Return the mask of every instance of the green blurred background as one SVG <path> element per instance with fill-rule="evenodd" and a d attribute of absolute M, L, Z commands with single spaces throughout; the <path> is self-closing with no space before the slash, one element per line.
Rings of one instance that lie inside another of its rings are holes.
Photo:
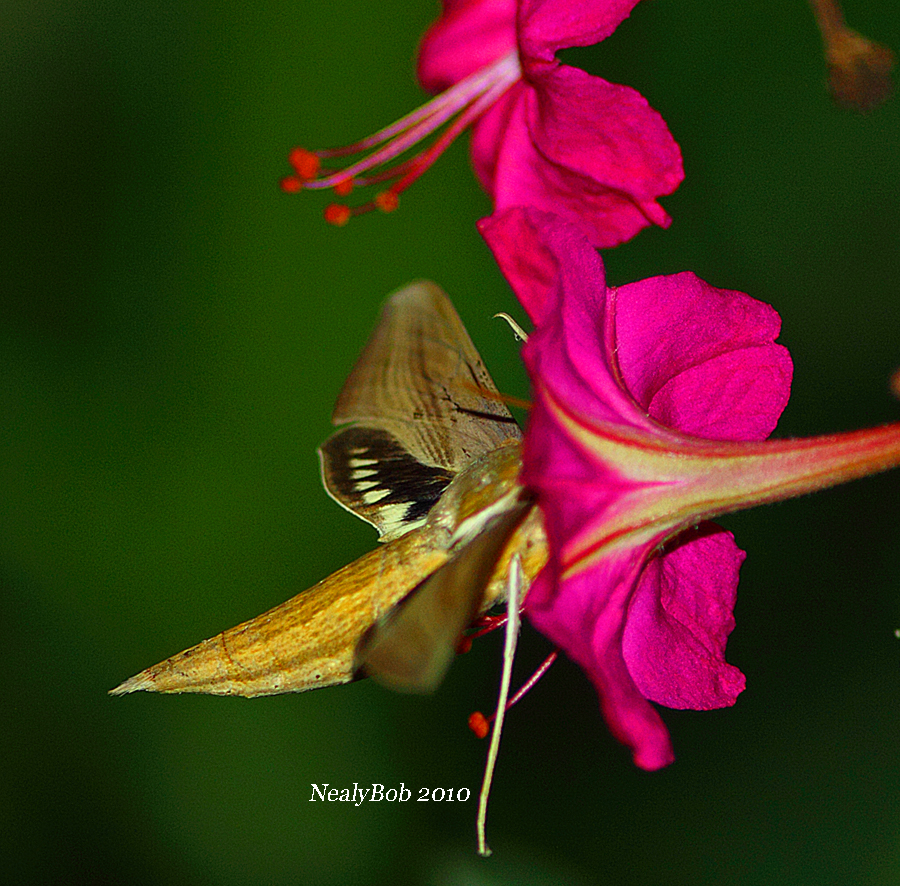
<path fill-rule="evenodd" d="M 729 658 L 748 674 L 748 688 L 733 709 L 713 713 L 665 712 L 679 760 L 663 773 L 643 774 L 606 732 L 586 678 L 568 663 L 558 664 L 508 718 L 489 821 L 492 860 L 474 857 L 475 804 L 310 804 L 311 782 L 478 788 L 486 747 L 468 734 L 465 716 L 495 699 L 501 638 L 488 638 L 459 660 L 434 698 L 396 697 L 367 683 L 306 695 L 254 700 L 195 697 L 107 697 L 106 690 L 153 662 L 278 603 L 372 547 L 375 533 L 329 501 L 320 487 L 314 447 L 328 434 L 331 405 L 388 292 L 416 277 L 433 277 L 451 293 L 503 391 L 528 396 L 514 343 L 493 312 L 518 309 L 473 226 L 490 208 L 470 175 L 465 145 L 456 145 L 392 215 L 359 219 L 340 231 L 322 223 L 320 196 L 285 197 L 277 188 L 290 146 L 345 144 L 420 103 L 412 62 L 416 41 L 437 10 L 434 2 L 356 0 L 240 3 L 6 1 L 0 21 L 0 165 L 6 209 L 0 221 L 0 557 L 3 699 L 0 739 L 0 881 L 27 884 L 667 884 L 897 884 L 900 870 L 900 473 L 723 520 L 748 551 Z M 711 3 L 646 1 L 604 46 L 564 54 L 573 64 L 640 89 L 665 117 L 684 151 L 687 180 L 665 203 L 676 221 L 606 255 L 612 283 L 689 268 L 718 286 L 742 289 L 777 306 L 796 365 L 794 393 L 778 433 L 809 434 L 900 419 L 887 382 L 900 361 L 900 101 L 865 117 L 837 110 L 827 98 L 818 33 L 805 3 Z M 900 48 L 896 0 L 847 1 L 847 18 L 862 32 Z M 548 649 L 527 627 L 517 670 L 522 680 Z"/>

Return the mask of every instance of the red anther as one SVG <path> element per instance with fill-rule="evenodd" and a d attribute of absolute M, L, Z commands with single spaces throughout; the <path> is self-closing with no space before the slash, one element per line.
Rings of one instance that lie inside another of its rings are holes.
<path fill-rule="evenodd" d="M 338 196 L 343 197 L 349 196 L 352 192 L 354 188 L 354 184 L 352 178 L 348 178 L 336 183 L 333 188 L 334 193 Z"/>
<path fill-rule="evenodd" d="M 391 190 L 387 190 L 375 195 L 374 203 L 380 211 L 388 213 L 394 211 L 398 208 L 399 200 L 397 194 Z"/>
<path fill-rule="evenodd" d="M 280 180 L 280 187 L 283 192 L 288 193 L 296 193 L 303 189 L 303 181 L 299 178 L 295 176 L 286 176 Z"/>
<path fill-rule="evenodd" d="M 461 655 L 470 652 L 472 645 L 472 638 L 464 636 L 459 639 L 456 648 L 456 653 Z"/>
<path fill-rule="evenodd" d="M 338 198 L 344 199 L 354 192 L 374 186 L 386 187 L 385 191 L 357 206 L 326 209 L 325 216 L 329 223 L 343 225 L 351 218 L 377 209 L 390 213 L 398 208 L 398 196 L 422 176 L 456 138 L 486 112 L 522 75 L 517 53 L 511 49 L 507 54 L 482 68 L 476 70 L 441 94 L 430 99 L 422 106 L 369 136 L 347 146 L 315 150 L 296 147 L 289 153 L 289 161 L 296 174 L 282 182 L 282 190 L 290 194 L 302 190 L 332 190 Z"/>
<path fill-rule="evenodd" d="M 489 722 L 480 711 L 475 711 L 468 717 L 468 725 L 471 731 L 475 734 L 477 738 L 482 739 L 488 735 L 489 729 Z"/>
<path fill-rule="evenodd" d="M 324 211 L 324 218 L 327 223 L 336 226 L 343 226 L 348 223 L 352 215 L 351 209 L 347 206 L 342 204 L 329 204 Z"/>
<path fill-rule="evenodd" d="M 318 175 L 320 167 L 320 158 L 314 153 L 303 148 L 297 147 L 292 150 L 289 155 L 289 161 L 302 181 L 308 181 L 314 179 Z"/>

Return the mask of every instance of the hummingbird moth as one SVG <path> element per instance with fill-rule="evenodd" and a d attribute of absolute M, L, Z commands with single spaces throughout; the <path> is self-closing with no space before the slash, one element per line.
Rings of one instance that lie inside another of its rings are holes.
<path fill-rule="evenodd" d="M 452 660 L 461 634 L 480 614 L 504 599 L 514 557 L 524 590 L 546 561 L 546 541 L 539 511 L 518 480 L 521 463 L 521 434 L 448 297 L 432 282 L 416 282 L 389 296 L 375 329 L 341 391 L 331 420 L 341 427 L 318 449 L 325 489 L 340 505 L 375 526 L 383 544 L 309 589 L 265 613 L 187 649 L 129 679 L 110 692 L 115 696 L 141 690 L 168 693 L 196 692 L 249 697 L 307 690 L 344 683 L 368 674 L 394 689 L 424 693 L 437 687 Z"/>

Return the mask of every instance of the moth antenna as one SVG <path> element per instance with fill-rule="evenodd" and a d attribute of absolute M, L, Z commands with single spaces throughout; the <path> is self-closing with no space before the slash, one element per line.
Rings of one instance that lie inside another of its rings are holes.
<path fill-rule="evenodd" d="M 505 320 L 511 328 L 514 335 L 517 339 L 523 342 L 527 342 L 528 336 L 517 322 L 508 314 L 504 312 L 501 312 L 493 315 L 493 318 L 499 318 Z"/>
<path fill-rule="evenodd" d="M 492 853 L 486 842 L 485 831 L 488 799 L 495 766 L 498 754 L 501 732 L 507 704 L 513 664 L 520 626 L 519 610 L 521 605 L 523 580 L 520 555 L 516 554 L 510 562 L 507 605 L 507 616 L 501 682 L 491 740 L 479 800 L 476 828 L 477 832 L 478 854 L 482 857 L 489 857 Z"/>
<path fill-rule="evenodd" d="M 511 395 L 505 395 L 501 394 L 500 399 L 508 406 L 512 406 L 526 410 L 530 410 L 532 404 L 530 400 L 515 397 Z"/>

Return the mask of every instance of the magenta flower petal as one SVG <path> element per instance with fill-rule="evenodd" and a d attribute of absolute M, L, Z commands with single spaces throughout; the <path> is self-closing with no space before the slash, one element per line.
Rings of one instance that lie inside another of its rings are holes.
<path fill-rule="evenodd" d="M 473 128 L 472 157 L 480 179 L 493 195 L 497 210 L 526 205 L 559 215 L 580 228 L 595 246 L 611 246 L 630 238 L 649 223 L 667 226 L 670 219 L 654 198 L 674 190 L 683 178 L 680 152 L 661 118 L 635 90 L 611 84 L 574 68 L 560 65 L 542 74 L 533 88 L 514 88 L 501 105 L 494 108 Z"/>
<path fill-rule="evenodd" d="M 674 758 L 668 733 L 661 719 L 634 682 L 622 654 L 622 634 L 630 593 L 642 564 L 642 557 L 632 550 L 611 555 L 569 578 L 560 580 L 548 566 L 531 586 L 526 602 L 526 611 L 532 624 L 555 643 L 584 670 L 596 687 L 603 715 L 613 735 L 632 749 L 635 765 L 647 770 L 654 770 L 670 764 Z"/>
<path fill-rule="evenodd" d="M 505 275 L 537 328 L 523 355 L 531 373 L 553 387 L 559 386 L 561 397 L 571 404 L 580 403 L 587 414 L 628 425 L 647 425 L 648 421 L 629 392 L 622 387 L 615 359 L 615 324 L 610 299 L 616 290 L 607 290 L 603 265 L 596 251 L 579 231 L 556 216 L 530 209 L 512 209 L 479 223 L 479 228 Z"/>
<path fill-rule="evenodd" d="M 764 440 L 772 433 L 789 398 L 792 362 L 786 348 L 772 344 L 731 351 L 684 370 L 673 376 L 654 395 L 647 408 L 650 415 L 663 425 L 696 436 L 712 440 Z"/>
<path fill-rule="evenodd" d="M 616 332 L 618 365 L 627 388 L 652 416 L 666 426 L 710 439 L 765 439 L 773 431 L 789 397 L 793 365 L 785 347 L 773 343 L 780 331 L 780 317 L 771 307 L 740 292 L 716 289 L 689 272 L 665 277 L 655 277 L 616 289 Z"/>
<path fill-rule="evenodd" d="M 716 289 L 690 273 L 659 277 L 607 290 L 602 262 L 586 240 L 562 220 L 530 210 L 514 210 L 480 224 L 481 231 L 530 316 L 539 327 L 540 354 L 534 357 L 536 373 L 574 407 L 580 402 L 585 413 L 599 417 L 604 406 L 616 404 L 616 414 L 628 424 L 645 424 L 646 416 L 638 415 L 633 400 L 661 425 L 709 439 L 764 439 L 772 432 L 789 397 L 792 366 L 787 350 L 773 342 L 780 330 L 780 318 L 771 307 L 740 292 Z"/>
<path fill-rule="evenodd" d="M 525 55 L 536 58 L 550 60 L 558 49 L 575 46 L 586 46 L 598 43 L 610 36 L 636 5 L 639 0 L 605 0 L 601 2 L 585 2 L 581 0 L 526 0 L 521 7 L 519 22 L 519 38 Z"/>
<path fill-rule="evenodd" d="M 328 222 L 343 226 L 353 217 L 376 210 L 391 212 L 398 208 L 400 195 L 417 181 L 465 129 L 473 130 L 472 157 L 477 177 L 500 211 L 511 206 L 529 206 L 561 215 L 580 227 L 595 246 L 610 247 L 627 240 L 649 224 L 667 226 L 671 220 L 656 198 L 673 192 L 683 178 L 680 150 L 660 117 L 637 92 L 561 64 L 553 53 L 564 46 L 586 45 L 605 39 L 629 13 L 637 0 L 607 0 L 589 4 L 577 0 L 444 0 L 442 17 L 427 31 L 419 50 L 418 75 L 424 89 L 440 93 L 418 109 L 350 146 L 314 151 L 296 147 L 289 157 L 295 173 L 281 180 L 285 192 L 332 189 L 343 198 L 372 186 L 385 188 L 362 204 L 334 203 L 325 209 Z"/>
<path fill-rule="evenodd" d="M 639 93 L 629 87 L 613 84 L 573 67 L 558 65 L 531 74 L 533 89 L 528 111 L 528 126 L 534 148 L 544 162 L 530 164 L 549 180 L 543 190 L 561 194 L 556 199 L 566 210 L 533 202 L 527 203 L 566 216 L 570 220 L 585 217 L 586 232 L 595 246 L 611 245 L 615 237 L 605 229 L 625 204 L 633 210 L 619 222 L 616 235 L 629 237 L 650 223 L 667 226 L 671 220 L 656 200 L 658 196 L 674 192 L 684 177 L 680 151 L 663 120 Z M 498 210 L 511 205 L 524 205 L 520 191 L 518 203 L 513 202 L 517 169 L 526 163 L 509 163 L 510 179 L 496 197 Z M 578 191 L 585 191 L 583 198 L 591 208 L 590 214 L 578 209 Z M 591 222 L 595 213 L 601 220 Z"/>
<path fill-rule="evenodd" d="M 611 467 L 602 482 L 598 482 L 597 466 L 572 439 L 554 433 L 553 423 L 545 410 L 533 410 L 526 439 L 528 475 L 542 477 L 541 498 L 550 549 L 550 561 L 529 590 L 524 607 L 530 621 L 585 671 L 597 689 L 603 714 L 613 734 L 632 749 L 635 765 L 652 771 L 673 761 L 671 745 L 663 723 L 630 676 L 622 651 L 622 635 L 629 598 L 640 574 L 649 545 L 640 550 L 630 548 L 602 559 L 567 579 L 561 559 L 569 539 L 577 535 L 588 518 L 610 512 L 628 485 Z"/>
<path fill-rule="evenodd" d="M 509 90 L 472 127 L 470 151 L 474 170 L 481 185 L 488 194 L 495 194 L 498 165 L 503 162 L 500 156 L 501 150 L 505 144 L 515 144 L 517 139 L 527 135 L 527 130 L 524 125 L 524 97 L 528 92 L 528 88 L 522 83 L 518 83 Z M 514 126 L 518 134 L 512 134 Z"/>
<path fill-rule="evenodd" d="M 572 226 L 567 226 L 552 215 L 519 209 L 512 209 L 477 222 L 478 228 L 491 250 L 502 272 L 506 277 L 532 322 L 537 326 L 549 322 L 559 309 L 561 294 L 558 283 L 564 267 L 575 266 L 575 275 L 582 274 L 595 284 L 599 273 L 605 287 L 605 274 L 596 252 L 590 248 L 582 249 L 583 239 Z"/>
<path fill-rule="evenodd" d="M 691 274 L 660 277 L 616 289 L 607 286 L 600 258 L 582 233 L 556 216 L 530 209 L 512 209 L 481 224 L 481 231 L 536 327 L 522 351 L 534 391 L 523 449 L 522 482 L 536 495 L 544 517 L 550 557 L 524 602 L 528 618 L 584 669 L 597 688 L 603 713 L 615 735 L 631 747 L 638 766 L 656 768 L 672 760 L 666 733 L 649 703 L 704 709 L 731 705 L 744 686 L 744 676 L 724 660 L 742 554 L 729 534 L 704 521 L 719 514 L 812 491 L 900 464 L 900 424 L 810 439 L 765 441 L 788 397 L 791 375 L 790 355 L 774 341 L 781 324 L 775 311 L 743 294 L 713 288 Z"/>
<path fill-rule="evenodd" d="M 530 588 L 524 607 L 530 622 L 556 644 L 585 671 L 597 689 L 602 712 L 611 732 L 632 750 L 635 765 L 651 771 L 671 763 L 673 756 L 667 730 L 629 673 L 622 646 L 627 607 L 651 545 L 638 549 L 629 547 L 594 561 L 590 566 L 566 578 L 563 560 L 570 539 L 578 536 L 586 521 L 610 513 L 628 486 L 612 467 L 600 482 L 596 465 L 572 439 L 554 432 L 555 424 L 546 410 L 533 408 L 526 437 L 525 482 L 531 477 L 540 478 L 539 494 L 549 541 L 550 561 Z"/>
<path fill-rule="evenodd" d="M 746 555 L 735 544 L 732 535 L 714 524 L 706 523 L 697 529 L 684 532 L 659 556 L 652 558 L 645 568 L 631 598 L 623 636 L 623 654 L 630 674 L 640 692 L 645 698 L 671 708 L 708 710 L 732 705 L 746 684 L 743 674 L 724 660 L 726 642 L 734 626 L 733 608 L 736 600 L 739 568 Z"/>
<path fill-rule="evenodd" d="M 516 48 L 516 0 L 443 0 L 443 11 L 440 17 L 427 31 L 420 45 L 418 60 L 418 77 L 423 88 L 430 92 L 441 92 L 478 70 L 487 66 Z"/>
<path fill-rule="evenodd" d="M 556 433 L 556 423 L 546 410 L 532 407 L 525 444 L 523 481 L 538 489 L 551 551 L 556 554 L 557 571 L 561 574 L 571 540 L 576 539 L 592 521 L 607 519 L 631 484 L 613 465 L 602 465 L 572 437 Z"/>

